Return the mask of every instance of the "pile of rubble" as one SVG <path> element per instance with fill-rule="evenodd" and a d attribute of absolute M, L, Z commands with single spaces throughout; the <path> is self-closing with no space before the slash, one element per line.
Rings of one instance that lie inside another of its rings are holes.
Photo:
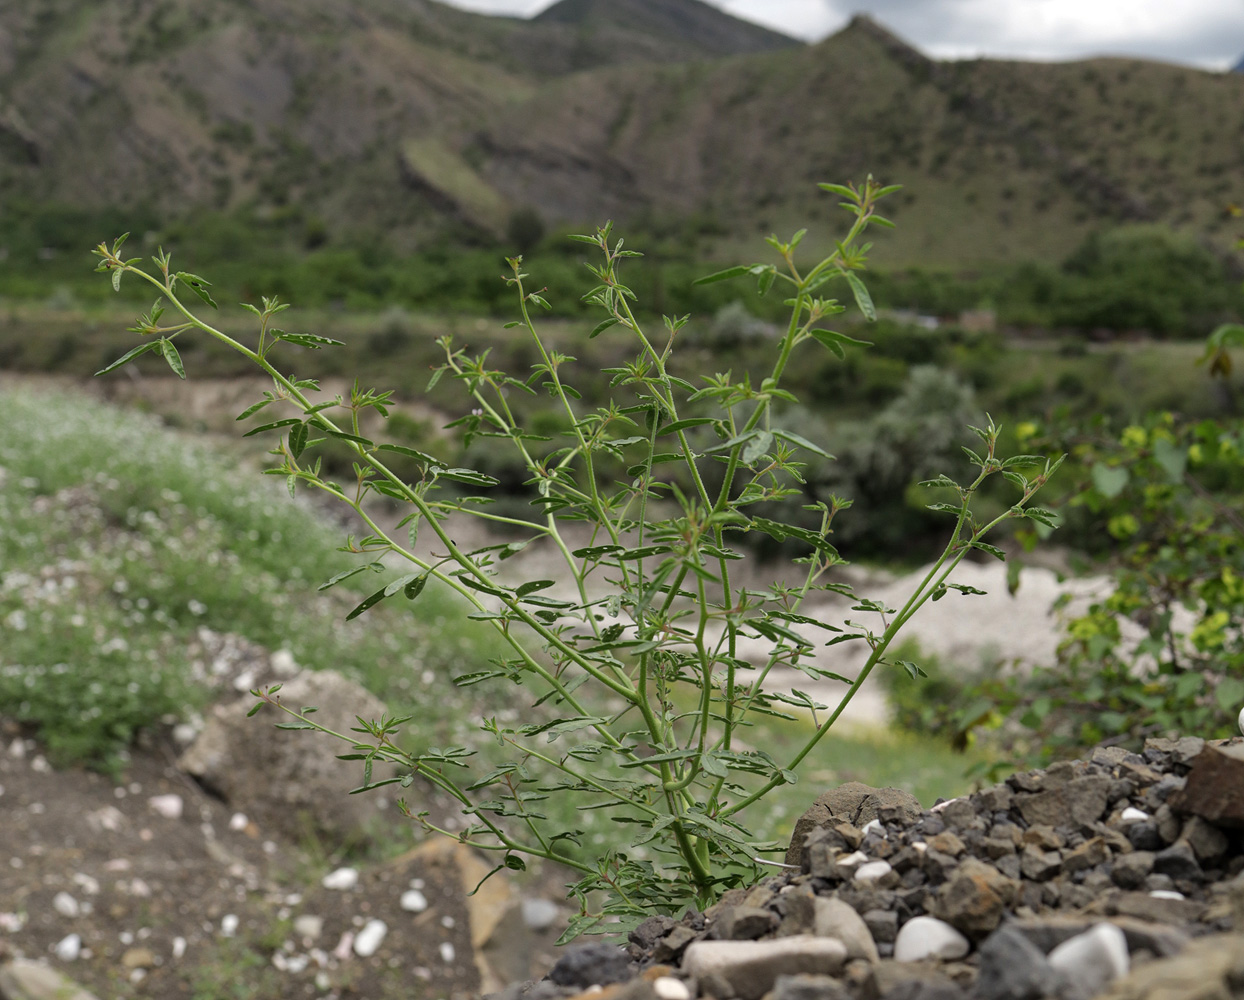
<path fill-rule="evenodd" d="M 543 981 L 516 984 L 497 996 L 510 1000 L 547 1000 L 591 991 L 600 1000 L 690 1000 L 696 996 L 748 1000 L 1083 1000 L 1101 996 L 1155 1000 L 1244 997 L 1244 740 L 1217 741 L 1149 740 L 1140 755 L 1118 748 L 1098 748 L 1089 759 L 1013 775 L 1005 783 L 924 810 L 908 793 L 851 783 L 822 794 L 797 824 L 784 873 L 729 892 L 707 912 L 648 919 L 631 934 L 629 949 L 596 943 L 568 951 Z"/>

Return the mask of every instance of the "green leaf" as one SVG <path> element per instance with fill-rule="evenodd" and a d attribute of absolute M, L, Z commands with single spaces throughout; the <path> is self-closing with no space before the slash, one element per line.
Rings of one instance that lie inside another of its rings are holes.
<path fill-rule="evenodd" d="M 571 554 L 576 558 L 594 560 L 606 555 L 623 550 L 623 546 L 615 544 L 608 544 L 604 545 L 586 547 L 574 550 Z"/>
<path fill-rule="evenodd" d="M 428 580 L 428 573 L 421 573 L 403 587 L 403 594 L 409 600 L 414 600 L 423 592 Z"/>
<path fill-rule="evenodd" d="M 488 487 L 498 485 L 499 481 L 493 477 L 473 470 L 458 468 L 447 469 L 443 468 L 437 468 L 434 473 L 439 477 L 470 485 Z"/>
<path fill-rule="evenodd" d="M 773 430 L 774 436 L 811 452 L 828 460 L 834 460 L 835 456 L 827 452 L 814 443 L 794 432 L 780 429 Z"/>
<path fill-rule="evenodd" d="M 318 591 L 324 591 L 351 577 L 369 570 L 380 571 L 383 567 L 382 563 L 378 562 L 372 562 L 372 563 L 360 565 L 337 574 L 324 583 L 317 588 Z"/>
<path fill-rule="evenodd" d="M 692 283 L 695 285 L 702 285 L 732 279 L 751 272 L 751 266 L 738 265 L 697 279 Z"/>
<path fill-rule="evenodd" d="M 678 420 L 658 429 L 656 433 L 657 437 L 663 436 L 691 428 L 715 423 L 718 421 L 714 418 L 706 417 L 697 417 Z"/>
<path fill-rule="evenodd" d="M 268 431 L 286 427 L 291 427 L 302 422 L 299 418 L 283 418 L 283 419 L 255 427 L 244 433 L 244 437 L 254 436 Z"/>
<path fill-rule="evenodd" d="M 315 335 L 290 333 L 274 328 L 271 333 L 274 338 L 295 345 L 318 350 L 325 346 L 344 346 L 343 342 L 330 338 Z"/>
<path fill-rule="evenodd" d="M 409 447 L 386 443 L 377 446 L 377 450 L 392 452 L 413 458 L 427 465 L 439 467 L 443 467 L 443 463 L 431 455 Z"/>
<path fill-rule="evenodd" d="M 387 588 L 382 588 L 371 595 L 354 608 L 346 617 L 346 621 L 353 620 L 390 595 Z"/>
<path fill-rule="evenodd" d="M 862 280 L 852 271 L 846 271 L 845 277 L 853 292 L 856 303 L 869 321 L 875 321 L 877 317 L 875 306 Z"/>
<path fill-rule="evenodd" d="M 1006 560 L 1006 554 L 1002 549 L 987 543 L 980 541 L 972 542 L 972 547 L 986 552 L 1005 562 Z"/>
<path fill-rule="evenodd" d="M 206 289 L 212 284 L 200 276 L 187 272 L 176 272 L 176 278 L 188 286 L 205 302 L 213 308 L 217 308 L 217 304 Z"/>
<path fill-rule="evenodd" d="M 294 459 L 298 459 L 305 449 L 307 441 L 308 433 L 307 424 L 300 422 L 296 425 L 292 426 L 289 432 L 288 442 L 288 446 L 290 454 Z"/>
<path fill-rule="evenodd" d="M 128 363 L 144 353 L 159 349 L 160 341 L 150 341 L 135 348 L 130 351 L 104 368 L 94 373 L 97 377 L 108 373 Z"/>
<path fill-rule="evenodd" d="M 234 419 L 240 421 L 245 419 L 272 403 L 276 399 L 264 399 L 248 407 Z"/>
<path fill-rule="evenodd" d="M 545 589 L 554 585 L 556 581 L 547 579 L 530 581 L 519 586 L 515 592 L 517 598 L 522 598 L 532 593 Z"/>
<path fill-rule="evenodd" d="M 325 429 L 325 433 L 334 438 L 351 442 L 366 448 L 371 448 L 375 447 L 374 442 L 366 438 L 338 430 Z"/>
<path fill-rule="evenodd" d="M 613 316 L 597 324 L 588 335 L 589 339 L 593 339 L 613 326 L 618 324 L 619 320 Z"/>
<path fill-rule="evenodd" d="M 1096 463 L 1091 470 L 1091 477 L 1095 488 L 1107 499 L 1112 499 L 1120 495 L 1127 485 L 1129 478 L 1129 471 L 1124 467 L 1114 467 L 1108 466 L 1103 463 Z"/>
<path fill-rule="evenodd" d="M 774 435 L 768 431 L 759 431 L 747 444 L 742 453 L 742 460 L 745 465 L 751 466 L 768 453 L 773 443 Z"/>
<path fill-rule="evenodd" d="M 1178 446 L 1165 438 L 1159 438 L 1154 442 L 1153 451 L 1154 459 L 1165 472 L 1170 483 L 1178 483 L 1183 480 L 1188 460 L 1188 451 Z"/>

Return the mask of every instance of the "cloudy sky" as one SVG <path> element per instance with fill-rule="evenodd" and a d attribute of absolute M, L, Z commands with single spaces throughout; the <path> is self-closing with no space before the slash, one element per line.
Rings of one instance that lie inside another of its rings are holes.
<path fill-rule="evenodd" d="M 869 13 L 905 39 L 937 58 L 959 58 L 981 56 L 1042 60 L 1078 58 L 1103 54 L 1131 55 L 1221 70 L 1244 56 L 1244 3 L 1239 0 L 707 0 L 731 13 L 801 38 L 818 40 L 842 27 L 854 12 Z M 482 12 L 529 16 L 551 5 L 554 0 L 446 0 L 457 6 Z"/>

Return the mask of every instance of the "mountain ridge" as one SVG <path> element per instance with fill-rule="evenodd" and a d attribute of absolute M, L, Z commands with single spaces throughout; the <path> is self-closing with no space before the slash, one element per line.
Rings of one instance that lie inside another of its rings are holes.
<path fill-rule="evenodd" d="M 398 249 L 444 240 L 450 233 L 495 240 L 518 212 L 536 213 L 547 227 L 590 225 L 611 217 L 655 230 L 684 229 L 714 254 L 731 254 L 769 231 L 814 226 L 810 241 L 831 239 L 821 224 L 834 209 L 815 182 L 877 177 L 907 185 L 887 206 L 900 228 L 883 236 L 889 263 L 964 269 L 1015 259 L 1059 260 L 1094 227 L 1145 220 L 1184 229 L 1224 247 L 1237 237 L 1223 209 L 1243 200 L 1244 152 L 1233 139 L 1244 127 L 1244 76 L 1120 58 L 1048 65 L 990 60 L 939 63 L 867 16 L 813 46 L 787 40 L 767 51 L 710 57 L 668 37 L 655 0 L 625 0 L 611 11 L 595 0 L 562 0 L 562 19 L 487 18 L 426 0 L 376 0 L 362 10 L 343 0 L 257 0 L 243 7 L 223 0 L 140 0 L 141 16 L 85 0 L 32 0 L 0 9 L 0 189 L 11 206 L 63 205 L 91 211 L 114 203 L 160 216 L 247 211 L 259 218 L 299 216 L 332 239 L 382 231 Z M 667 13 L 734 19 L 694 0 L 679 0 Z M 631 22 L 592 27 L 599 16 Z"/>

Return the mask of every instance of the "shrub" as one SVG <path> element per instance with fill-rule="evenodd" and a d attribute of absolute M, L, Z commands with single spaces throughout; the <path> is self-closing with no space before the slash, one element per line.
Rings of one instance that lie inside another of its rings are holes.
<path fill-rule="evenodd" d="M 475 468 L 454 468 L 417 449 L 364 437 L 360 417 L 371 410 L 387 416 L 391 394 L 355 386 L 349 395 L 314 403 L 317 384 L 287 376 L 276 366 L 285 348 L 331 346 L 329 338 L 283 331 L 274 324 L 285 306 L 271 298 L 248 308 L 260 328 L 252 348 L 207 325 L 186 304 L 192 294 L 214 307 L 206 280 L 174 269 L 161 250 L 149 272 L 120 256 L 121 241 L 96 250 L 115 287 L 128 274 L 155 287 L 180 317 L 163 327 L 160 302 L 135 327 L 144 340 L 105 371 L 153 350 L 184 378 L 177 340 L 193 329 L 229 345 L 273 377 L 273 388 L 238 418 L 271 417 L 248 432 L 273 434 L 273 467 L 291 491 L 324 491 L 363 517 L 372 533 L 354 546 L 363 560 L 331 584 L 395 558 L 406 566 L 347 615 L 354 620 L 382 602 L 416 601 L 433 580 L 458 593 L 507 645 L 506 654 L 455 676 L 458 685 L 515 684 L 532 698 L 531 722 L 513 725 L 494 715 L 480 722 L 505 758 L 485 773 L 471 771 L 472 748 L 448 745 L 410 754 L 394 740 L 405 718 L 362 721 L 344 758 L 362 762 L 364 789 L 422 781 L 460 803 L 470 825 L 450 832 L 419 812 L 423 826 L 495 854 L 498 869 L 524 867 L 524 856 L 555 860 L 577 871 L 581 912 L 567 932 L 573 935 L 615 916 L 632 923 L 654 911 L 710 904 L 724 889 L 755 880 L 762 853 L 778 847 L 758 842 L 743 824 L 743 813 L 795 774 L 878 665 L 918 672 L 916 665 L 895 663 L 889 652 L 902 626 L 923 604 L 959 587 L 947 578 L 972 550 L 1003 556 L 983 539 L 1000 522 L 1021 517 L 1051 524 L 1051 512 L 1029 505 L 1058 463 L 1031 456 L 999 457 L 994 423 L 975 430 L 983 450 L 967 452 L 975 471 L 964 486 L 943 475 L 925 483 L 947 499 L 930 507 L 954 520 L 950 540 L 923 581 L 900 610 L 861 597 L 841 627 L 803 614 L 801 605 L 816 591 L 851 592 L 832 572 L 843 561 L 829 537 L 850 501 L 831 495 L 811 505 L 812 527 L 760 515 L 758 505 L 795 495 L 802 481 L 803 456 L 829 457 L 787 421 L 777 405 L 796 402 L 781 382 L 798 348 L 822 348 L 841 358 L 858 342 L 824 325 L 846 307 L 825 295 L 832 283 L 845 288 L 868 319 L 876 315 L 862 279 L 862 232 L 876 221 L 876 201 L 893 191 L 869 180 L 862 187 L 823 185 L 849 208 L 854 222 L 831 256 L 814 262 L 796 260 L 802 231 L 787 242 L 768 240 L 781 263 L 734 267 L 700 280 L 706 284 L 751 276 L 762 294 L 777 284 L 789 297 L 791 312 L 761 380 L 720 371 L 693 384 L 673 373 L 671 360 L 687 318 L 666 317 L 659 338 L 637 320 L 623 269 L 637 254 L 605 228 L 576 239 L 599 255 L 587 301 L 605 314 L 588 336 L 626 338 L 638 353 L 607 371 L 615 396 L 602 407 L 586 408 L 573 384 L 574 359 L 551 348 L 532 321 L 533 310 L 549 306 L 543 293 L 530 290 L 521 258 L 511 258 L 509 284 L 538 360 L 526 378 L 491 368 L 487 354 L 471 356 L 443 337 L 444 362 L 432 378 L 456 380 L 467 396 L 464 415 L 452 423 L 468 446 L 480 439 L 509 445 L 525 472 L 530 516 L 497 513 L 487 493 L 497 480 Z M 736 582 L 737 540 L 755 532 L 799 544 L 799 581 L 753 590 Z M 547 823 L 546 798 L 571 795 L 579 810 L 606 809 L 624 834 L 598 857 L 582 856 L 579 829 Z M 788 760 L 743 743 L 754 715 L 784 715 L 791 709 L 811 711 L 818 726 Z M 549 548 L 565 566 L 565 579 L 506 580 L 498 564 L 529 543 Z M 764 682 L 783 665 L 847 686 L 833 710 L 796 691 L 776 690 Z M 815 665 L 818 645 L 857 642 L 864 666 L 850 682 Z M 545 391 L 561 418 L 542 436 L 516 418 L 512 398 Z M 468 550 L 455 543 L 454 517 L 472 517 L 520 535 Z M 981 519 L 971 503 L 983 483 L 995 475 L 1008 481 L 1019 497 L 994 517 Z M 354 453 L 354 473 L 344 485 L 323 477 L 318 452 L 328 442 Z M 374 499 L 406 504 L 402 533 L 386 531 L 367 514 Z M 282 706 L 277 687 L 255 695 L 292 715 L 292 728 L 321 729 L 310 710 Z M 741 657 L 746 641 L 762 641 L 768 652 L 754 665 Z M 415 554 L 416 535 L 434 534 L 433 557 Z M 414 474 L 397 475 L 394 460 L 414 461 Z"/>

